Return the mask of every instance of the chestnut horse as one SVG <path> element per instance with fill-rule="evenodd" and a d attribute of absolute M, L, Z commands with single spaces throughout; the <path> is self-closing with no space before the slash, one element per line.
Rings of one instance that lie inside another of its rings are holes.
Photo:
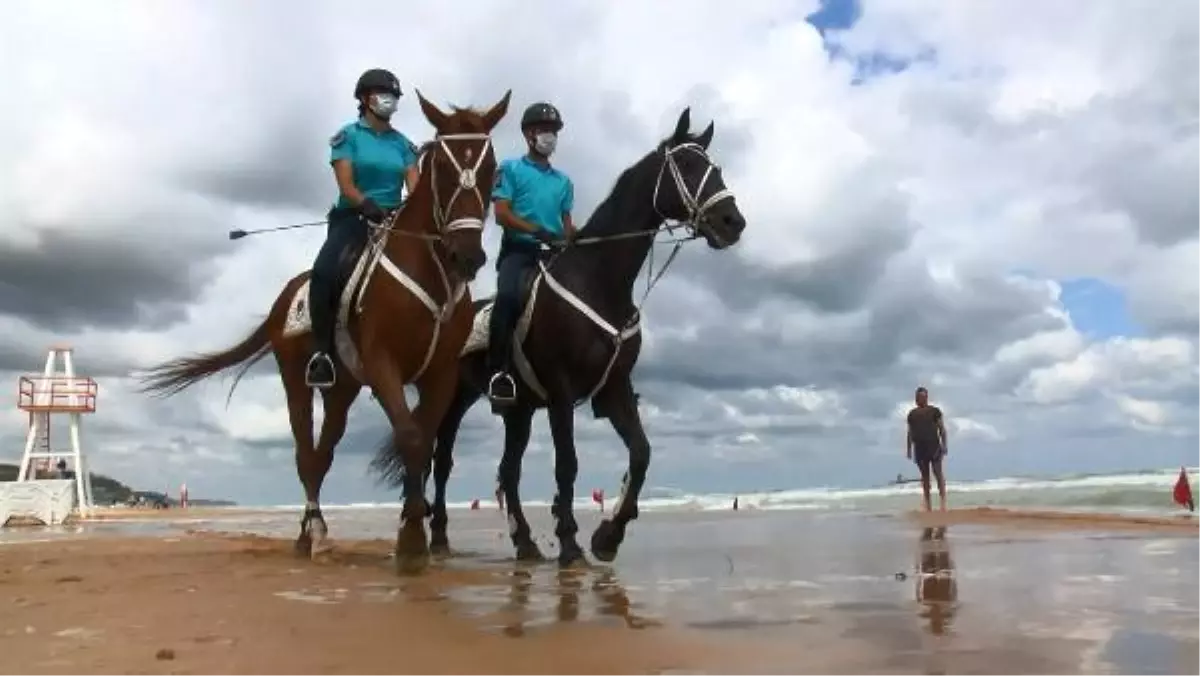
<path fill-rule="evenodd" d="M 308 272 L 299 274 L 287 283 L 261 325 L 241 343 L 225 351 L 181 358 L 154 367 L 141 377 L 144 390 L 169 396 L 203 379 L 240 364 L 233 388 L 252 365 L 270 353 L 275 355 L 287 398 L 299 477 L 305 489 L 306 505 L 296 546 L 298 552 L 312 557 L 329 550 L 328 529 L 320 510 L 319 494 L 336 446 L 345 432 L 348 411 L 364 384 L 371 388 L 392 424 L 391 444 L 404 462 L 409 479 L 396 544 L 397 567 L 403 572 L 418 572 L 427 565 L 429 549 L 423 520 L 427 506 L 421 491 L 422 477 L 432 460 L 432 437 L 451 401 L 457 385 L 458 358 L 471 329 L 474 313 L 467 285 L 486 261 L 481 234 L 490 204 L 496 165 L 490 134 L 507 112 L 511 91 L 486 112 L 457 108 L 447 115 L 417 93 L 422 112 L 437 134 L 420 152 L 421 175 L 408 201 L 378 228 L 339 295 L 336 359 L 343 374 L 332 388 L 323 391 L 324 421 L 315 449 L 313 441 L 313 394 L 305 382 L 305 367 L 310 355 L 310 323 L 306 306 Z M 403 388 L 413 382 L 419 392 L 419 404 L 410 412 Z"/>

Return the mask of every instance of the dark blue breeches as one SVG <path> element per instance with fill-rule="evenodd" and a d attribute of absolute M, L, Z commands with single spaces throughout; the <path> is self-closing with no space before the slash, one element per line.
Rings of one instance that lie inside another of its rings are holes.
<path fill-rule="evenodd" d="M 497 264 L 498 273 L 497 284 L 497 291 L 489 327 L 489 365 L 492 370 L 508 370 L 508 364 L 511 353 L 512 334 L 520 315 L 521 307 L 521 282 L 525 272 L 535 267 L 538 260 L 538 251 L 536 247 L 526 247 L 504 243 Z"/>
<path fill-rule="evenodd" d="M 332 209 L 328 215 L 327 237 L 313 264 L 309 290 L 309 303 L 315 347 L 318 351 L 331 352 L 333 336 L 335 303 L 340 284 L 356 254 L 361 251 L 368 238 L 369 226 L 356 211 L 349 209 Z"/>

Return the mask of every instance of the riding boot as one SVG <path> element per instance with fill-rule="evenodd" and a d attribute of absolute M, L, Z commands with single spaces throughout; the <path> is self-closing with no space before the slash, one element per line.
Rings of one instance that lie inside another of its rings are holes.
<path fill-rule="evenodd" d="M 494 412 L 498 412 L 514 402 L 516 398 L 516 389 L 515 382 L 509 373 L 512 349 L 512 343 L 516 314 L 510 304 L 498 299 L 493 307 L 492 312 L 489 340 L 488 363 L 492 375 L 488 384 L 488 396 L 492 403 Z"/>
<path fill-rule="evenodd" d="M 310 277 L 309 296 L 309 307 L 312 329 L 313 353 L 306 368 L 306 382 L 308 386 L 323 389 L 332 388 L 336 382 L 336 369 L 332 359 L 334 324 L 332 295 L 327 282 L 318 276 Z"/>

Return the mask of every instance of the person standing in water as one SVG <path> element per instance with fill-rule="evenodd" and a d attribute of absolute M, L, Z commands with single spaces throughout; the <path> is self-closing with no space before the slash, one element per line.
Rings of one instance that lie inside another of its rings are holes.
<path fill-rule="evenodd" d="M 946 494 L 942 463 L 943 458 L 948 454 L 948 446 L 943 414 L 939 408 L 928 403 L 928 390 L 924 387 L 918 387 L 915 393 L 915 407 L 907 414 L 906 457 L 916 463 L 920 472 L 923 495 L 923 508 L 927 511 L 931 511 L 930 482 L 930 470 L 936 478 L 940 501 L 940 508 L 943 512 L 946 508 Z"/>

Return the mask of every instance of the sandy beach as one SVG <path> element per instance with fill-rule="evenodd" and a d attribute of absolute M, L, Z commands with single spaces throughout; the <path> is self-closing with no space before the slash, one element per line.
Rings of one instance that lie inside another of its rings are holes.
<path fill-rule="evenodd" d="M 937 514 L 808 514 L 801 512 L 689 512 L 644 514 L 615 565 L 572 571 L 513 563 L 500 516 L 490 511 L 452 513 L 452 555 L 418 578 L 396 577 L 387 558 L 395 515 L 391 510 L 327 511 L 337 548 L 330 560 L 319 564 L 293 556 L 290 543 L 298 514 L 215 509 L 157 511 L 66 528 L 4 531 L 0 551 L 0 672 L 36 673 L 1198 673 L 1197 525 L 1188 519 L 963 510 Z M 532 513 L 535 533 L 550 533 L 549 520 Z M 580 525 L 589 533 L 598 515 L 584 513 Z"/>

